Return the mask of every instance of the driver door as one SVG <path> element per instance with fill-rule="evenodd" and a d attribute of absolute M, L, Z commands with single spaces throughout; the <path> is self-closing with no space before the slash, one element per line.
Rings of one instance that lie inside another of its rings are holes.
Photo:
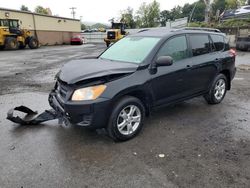
<path fill-rule="evenodd" d="M 189 91 L 188 75 L 192 62 L 190 58 L 190 52 L 188 49 L 188 44 L 187 40 L 186 35 L 179 35 L 171 38 L 166 41 L 160 49 L 157 54 L 156 59 L 161 56 L 171 56 L 175 62 L 170 66 L 165 66 L 157 67 L 157 72 L 152 75 L 151 85 L 155 102 L 155 106 L 157 106 L 174 101 L 189 95 L 188 91 Z"/>

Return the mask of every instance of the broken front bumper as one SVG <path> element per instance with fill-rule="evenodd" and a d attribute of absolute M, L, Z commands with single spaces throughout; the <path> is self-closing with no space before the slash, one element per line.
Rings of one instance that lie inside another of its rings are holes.
<path fill-rule="evenodd" d="M 93 101 L 82 101 L 80 102 L 68 101 L 62 98 L 56 91 L 52 91 L 49 96 L 49 103 L 52 108 L 59 114 L 60 114 L 67 119 L 70 123 L 75 124 L 81 126 L 92 128 L 102 128 L 106 127 L 109 118 L 110 110 L 109 105 L 110 107 L 110 100 L 108 99 L 103 98 L 99 98 Z"/>

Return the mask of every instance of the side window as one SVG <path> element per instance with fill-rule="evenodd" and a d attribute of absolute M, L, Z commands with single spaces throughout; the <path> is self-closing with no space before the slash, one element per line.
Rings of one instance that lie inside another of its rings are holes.
<path fill-rule="evenodd" d="M 197 56 L 209 53 L 212 51 L 212 45 L 209 39 L 208 35 L 202 34 L 194 34 L 190 35 L 190 42 L 192 49 L 193 56 Z"/>
<path fill-rule="evenodd" d="M 170 56 L 175 60 L 173 61 L 178 61 L 186 58 L 190 56 L 189 55 L 187 45 L 187 41 L 185 36 L 179 36 L 172 38 L 167 41 L 162 47 L 159 51 L 157 55 L 157 57 L 164 56 Z"/>
<path fill-rule="evenodd" d="M 220 35 L 211 35 L 211 37 L 213 41 L 215 47 L 215 51 L 220 51 L 224 50 L 224 37 Z"/>

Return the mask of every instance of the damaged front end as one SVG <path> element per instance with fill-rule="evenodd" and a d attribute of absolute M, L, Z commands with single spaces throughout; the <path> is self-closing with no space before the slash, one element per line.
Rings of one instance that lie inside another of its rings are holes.
<path fill-rule="evenodd" d="M 7 115 L 7 119 L 15 123 L 22 125 L 35 125 L 55 119 L 59 119 L 59 123 L 63 122 L 67 124 L 69 123 L 87 127 L 92 126 L 90 127 L 99 128 L 106 121 L 109 115 L 107 113 L 110 109 L 110 99 L 107 97 L 102 97 L 102 93 L 94 98 L 86 98 L 83 100 L 73 100 L 74 91 L 97 87 L 101 85 L 106 86 L 105 84 L 121 78 L 133 73 L 138 69 L 138 65 L 127 63 L 113 62 L 100 59 L 84 59 L 82 60 L 76 60 L 66 64 L 62 68 L 56 76 L 56 83 L 54 88 L 49 95 L 49 103 L 52 108 L 51 110 L 46 110 L 38 116 L 36 112 L 27 107 L 23 106 L 16 107 L 10 110 Z M 15 115 L 15 110 L 27 114 L 24 118 Z"/>
<path fill-rule="evenodd" d="M 19 106 L 9 110 L 7 114 L 7 119 L 17 124 L 22 125 L 37 125 L 43 123 L 47 121 L 58 119 L 58 123 L 67 125 L 70 124 L 75 124 L 79 126 L 88 127 L 94 124 L 94 128 L 100 128 L 103 122 L 107 120 L 108 115 L 106 113 L 108 110 L 109 103 L 109 99 L 104 98 L 100 97 L 93 101 L 83 101 L 75 102 L 71 100 L 73 94 L 75 90 L 80 87 L 86 87 L 96 85 L 104 84 L 121 78 L 132 73 L 123 73 L 119 74 L 107 75 L 101 77 L 84 80 L 78 82 L 74 84 L 68 84 L 60 80 L 57 74 L 57 81 L 53 90 L 50 92 L 48 100 L 50 105 L 52 109 L 43 111 L 45 112 L 39 114 L 36 112 L 25 106 Z M 19 116 L 14 112 L 21 112 L 26 115 L 23 117 Z"/>

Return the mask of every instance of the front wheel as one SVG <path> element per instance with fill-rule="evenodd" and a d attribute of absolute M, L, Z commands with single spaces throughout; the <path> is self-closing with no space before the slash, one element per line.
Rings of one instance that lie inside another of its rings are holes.
<path fill-rule="evenodd" d="M 39 42 L 36 37 L 30 37 L 29 42 L 28 40 L 28 45 L 30 49 L 37 49 L 39 46 Z"/>
<path fill-rule="evenodd" d="M 209 91 L 204 97 L 208 104 L 217 104 L 221 102 L 224 98 L 226 94 L 227 90 L 228 81 L 225 75 L 223 74 L 219 74 L 214 80 L 214 81 Z"/>
<path fill-rule="evenodd" d="M 114 106 L 114 108 L 110 118 L 109 124 L 107 127 L 107 131 L 110 137 L 115 141 L 125 141 L 131 139 L 137 135 L 141 130 L 143 126 L 143 122 L 145 117 L 145 108 L 141 101 L 137 98 L 129 96 L 127 96 L 123 98 Z"/>

